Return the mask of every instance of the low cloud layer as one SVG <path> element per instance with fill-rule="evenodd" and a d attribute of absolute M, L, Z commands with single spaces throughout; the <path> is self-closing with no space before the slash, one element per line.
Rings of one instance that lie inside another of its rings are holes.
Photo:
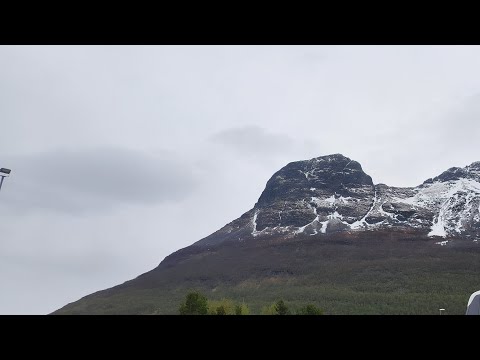
<path fill-rule="evenodd" d="M 1 206 L 20 211 L 30 211 L 47 209 L 71 213 L 80 212 L 98 212 L 125 204 L 134 205 L 150 205 L 181 200 L 190 195 L 197 184 L 188 166 L 169 153 L 154 154 L 119 148 L 99 148 L 79 151 L 62 150 L 12 157 L 3 161 L 13 168 L 12 178 L 5 180 Z"/>

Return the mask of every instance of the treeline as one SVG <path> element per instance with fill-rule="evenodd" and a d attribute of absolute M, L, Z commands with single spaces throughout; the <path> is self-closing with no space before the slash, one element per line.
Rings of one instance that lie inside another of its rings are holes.
<path fill-rule="evenodd" d="M 179 308 L 180 315 L 250 315 L 251 312 L 247 304 L 243 303 L 238 303 L 231 299 L 213 300 L 209 300 L 206 296 L 196 291 L 194 291 L 187 294 L 185 299 L 181 304 Z M 308 304 L 295 311 L 291 311 L 287 305 L 283 300 L 279 300 L 271 304 L 262 308 L 260 314 L 263 315 L 323 315 L 323 311 L 313 304 Z"/>

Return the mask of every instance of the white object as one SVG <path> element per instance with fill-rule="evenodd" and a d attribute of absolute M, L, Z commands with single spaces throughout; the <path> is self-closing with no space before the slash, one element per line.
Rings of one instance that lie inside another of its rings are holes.
<path fill-rule="evenodd" d="M 480 315 L 480 290 L 475 292 L 470 296 L 467 307 L 466 315 Z"/>

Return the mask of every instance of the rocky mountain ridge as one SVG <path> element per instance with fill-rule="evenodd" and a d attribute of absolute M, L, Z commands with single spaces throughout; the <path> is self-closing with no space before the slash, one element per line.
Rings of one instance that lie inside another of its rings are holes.
<path fill-rule="evenodd" d="M 475 241 L 480 238 L 480 161 L 463 168 L 454 167 L 416 187 L 390 187 L 384 184 L 374 184 L 372 178 L 365 173 L 358 162 L 340 154 L 334 154 L 303 161 L 292 162 L 275 173 L 268 182 L 258 201 L 252 209 L 211 235 L 194 244 L 202 246 L 218 244 L 225 241 L 241 241 L 251 237 L 260 238 L 275 235 L 290 237 L 333 233 L 391 229 L 408 231 L 413 230 L 426 234 L 443 238 L 458 237 L 470 238 Z M 439 245 L 443 245 L 449 240 L 439 241 Z"/>

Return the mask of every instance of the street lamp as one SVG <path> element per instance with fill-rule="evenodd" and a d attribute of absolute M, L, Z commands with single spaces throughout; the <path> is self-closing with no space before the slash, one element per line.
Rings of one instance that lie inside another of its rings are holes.
<path fill-rule="evenodd" d="M 4 168 L 0 168 L 0 178 L 1 176 L 0 185 L 0 191 L 2 186 L 4 178 L 9 176 L 12 170 Z"/>

